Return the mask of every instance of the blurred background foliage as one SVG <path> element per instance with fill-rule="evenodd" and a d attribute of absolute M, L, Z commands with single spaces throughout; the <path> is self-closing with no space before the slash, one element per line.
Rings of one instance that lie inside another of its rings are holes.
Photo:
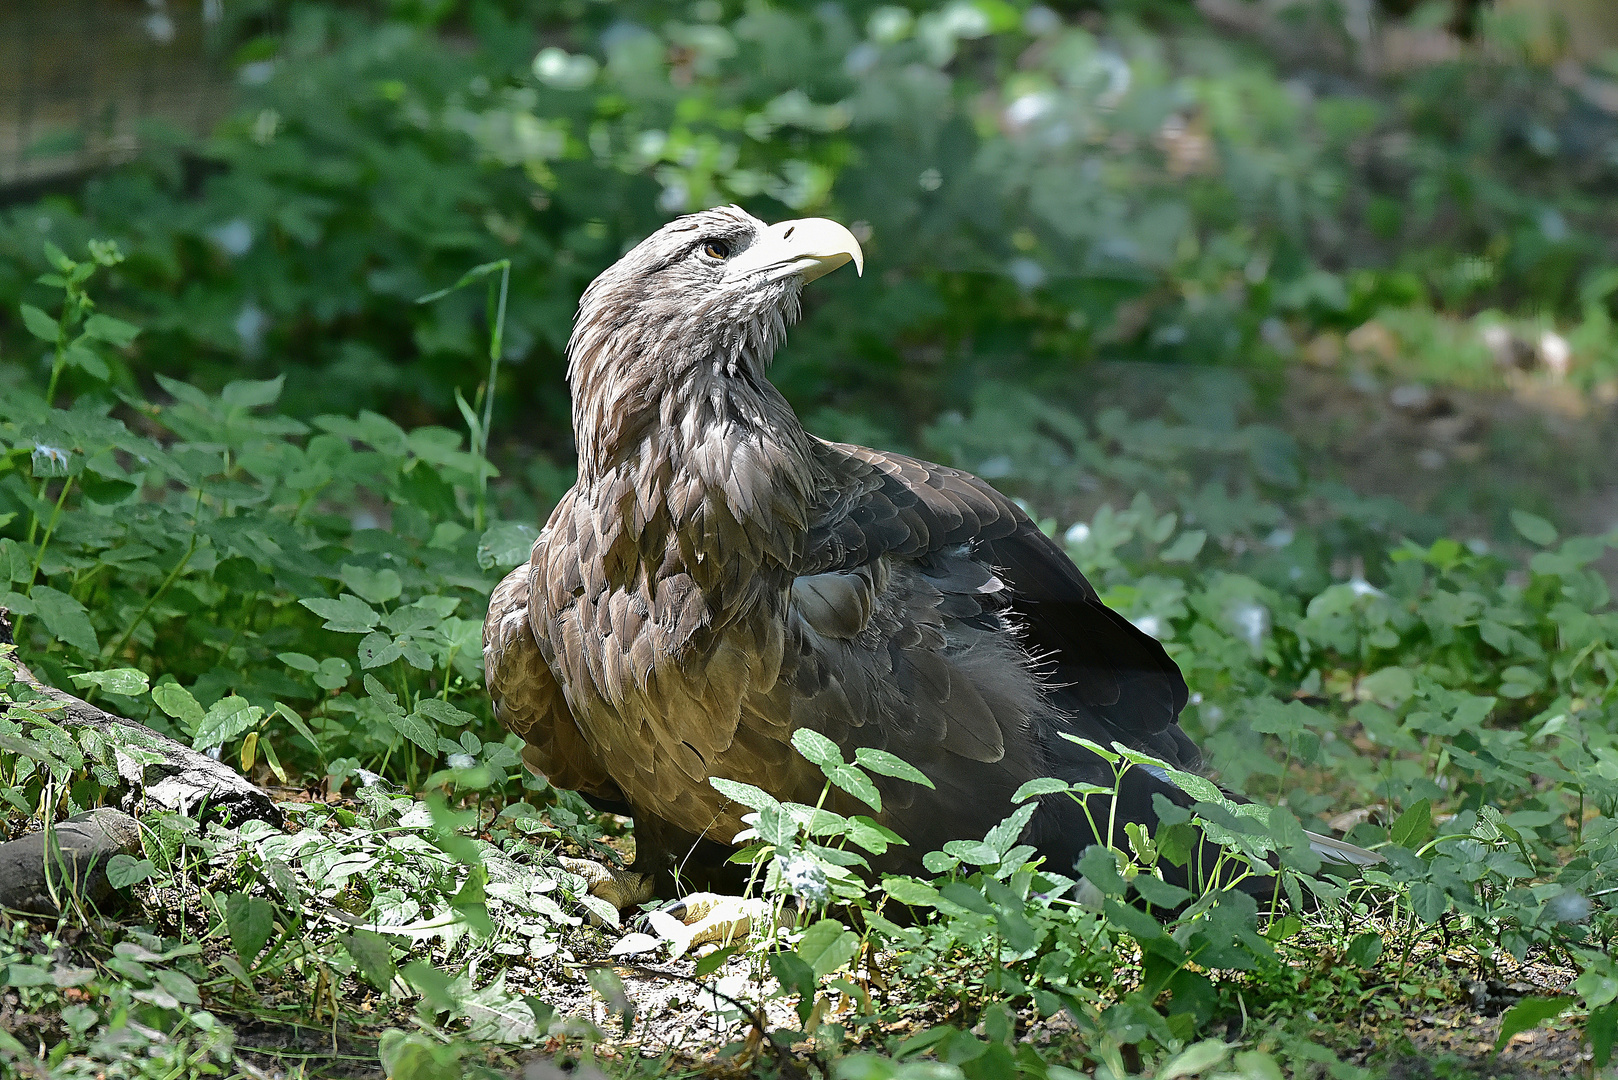
<path fill-rule="evenodd" d="M 1122 360 L 1274 370 L 1299 357 L 1336 361 L 1345 335 L 1392 311 L 1347 351 L 1418 354 L 1426 375 L 1475 385 L 1500 382 L 1500 357 L 1542 364 L 1541 331 L 1563 328 L 1547 362 L 1583 393 L 1611 394 L 1618 363 L 1610 337 L 1615 225 L 1602 206 L 1618 178 L 1618 70 L 1571 59 L 1567 16 L 1525 5 L 1129 0 L 1044 6 L 977 0 L 934 5 L 490 0 L 356 4 L 250 1 L 205 5 L 215 57 L 231 75 L 221 119 L 204 138 L 148 121 L 119 165 L 0 211 L 0 350 L 13 379 L 40 381 L 45 368 L 12 312 L 41 295 L 42 239 L 76 251 L 91 237 L 116 238 L 130 258 L 108 278 L 105 308 L 147 328 L 119 361 L 114 383 L 147 386 L 157 372 L 215 389 L 234 378 L 288 375 L 284 407 L 296 415 L 376 407 L 407 423 L 454 417 L 452 388 L 478 379 L 483 304 L 470 292 L 428 307 L 412 302 L 477 263 L 510 257 L 513 289 L 495 427 L 510 452 L 565 464 L 569 447 L 562 355 L 577 294 L 592 276 L 672 213 L 735 200 L 767 219 L 814 212 L 858 224 L 872 274 L 829 280 L 775 368 L 777 381 L 820 433 L 911 445 L 940 412 L 966 409 L 989 379 L 1017 381 L 1080 404 L 1090 396 L 1086 362 Z M 60 149 L 63 132 L 44 132 L 36 145 Z"/>

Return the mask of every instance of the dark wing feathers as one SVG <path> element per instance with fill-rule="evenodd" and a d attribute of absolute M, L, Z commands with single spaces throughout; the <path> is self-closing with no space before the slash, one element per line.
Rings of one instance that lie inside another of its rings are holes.
<path fill-rule="evenodd" d="M 1064 552 L 1013 503 L 978 479 L 956 470 L 858 447 L 821 443 L 817 460 L 829 476 L 820 512 L 813 517 L 792 594 L 792 619 L 781 689 L 788 696 L 794 726 L 809 726 L 835 740 L 848 755 L 861 745 L 887 749 L 923 770 L 937 790 L 879 777 L 888 824 L 910 839 L 909 860 L 951 839 L 981 835 L 1011 809 L 1010 795 L 1025 779 L 1046 774 L 1104 782 L 1099 759 L 1058 737 L 1063 730 L 1107 744 L 1117 740 L 1186 767 L 1196 762 L 1195 749 L 1174 722 L 1187 697 L 1182 677 L 1157 642 L 1105 606 Z M 1040 815 L 1039 830 L 1078 840 L 1070 808 Z"/>

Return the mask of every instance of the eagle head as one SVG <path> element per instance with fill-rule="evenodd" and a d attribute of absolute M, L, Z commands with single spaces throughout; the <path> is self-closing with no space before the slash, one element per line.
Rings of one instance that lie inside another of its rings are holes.
<path fill-rule="evenodd" d="M 568 378 L 573 390 L 575 430 L 583 470 L 589 470 L 637 444 L 651 423 L 676 426 L 682 407 L 734 393 L 767 393 L 763 372 L 799 312 L 802 286 L 851 261 L 863 272 L 863 253 L 854 235 L 842 225 L 824 218 L 795 219 L 770 225 L 731 205 L 676 218 L 647 237 L 596 278 L 583 294 L 568 349 Z"/>

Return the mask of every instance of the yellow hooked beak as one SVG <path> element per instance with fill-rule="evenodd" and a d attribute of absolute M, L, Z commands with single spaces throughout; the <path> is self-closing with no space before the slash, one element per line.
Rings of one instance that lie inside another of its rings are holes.
<path fill-rule="evenodd" d="M 841 224 L 825 218 L 806 218 L 781 222 L 766 228 L 752 244 L 728 262 L 725 272 L 726 279 L 738 279 L 761 273 L 773 278 L 797 272 L 806 284 L 852 261 L 859 273 L 863 274 L 863 253 L 855 236 Z"/>

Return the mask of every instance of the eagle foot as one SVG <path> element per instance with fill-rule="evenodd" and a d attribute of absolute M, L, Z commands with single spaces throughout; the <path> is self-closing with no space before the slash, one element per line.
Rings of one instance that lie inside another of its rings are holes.
<path fill-rule="evenodd" d="M 557 861 L 562 868 L 584 879 L 589 893 L 611 904 L 620 911 L 636 907 L 653 897 L 654 883 L 652 876 L 614 868 L 587 859 L 559 857 Z"/>
<path fill-rule="evenodd" d="M 779 925 L 790 925 L 794 912 L 783 910 L 777 923 L 772 903 L 763 899 L 705 892 L 694 892 L 664 907 L 660 914 L 671 916 L 684 925 L 684 930 L 676 936 L 676 956 L 692 950 L 706 952 L 744 940 L 755 932 Z"/>

